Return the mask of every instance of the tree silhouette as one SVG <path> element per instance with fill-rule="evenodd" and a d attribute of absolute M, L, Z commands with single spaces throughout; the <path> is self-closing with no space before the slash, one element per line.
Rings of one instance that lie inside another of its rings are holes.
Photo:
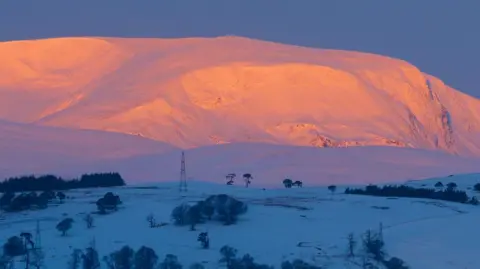
<path fill-rule="evenodd" d="M 88 229 L 93 228 L 93 224 L 94 220 L 91 214 L 87 214 L 86 216 L 85 214 L 84 220 L 86 224 Z"/>
<path fill-rule="evenodd" d="M 474 190 L 480 192 L 480 183 L 476 183 L 473 188 Z"/>
<path fill-rule="evenodd" d="M 332 185 L 328 186 L 328 189 L 332 194 L 335 193 L 335 192 L 337 188 L 335 185 Z"/>
<path fill-rule="evenodd" d="M 153 249 L 148 247 L 142 246 L 137 251 L 134 255 L 134 268 L 139 269 L 155 269 L 158 261 L 158 257 L 154 250 Z"/>
<path fill-rule="evenodd" d="M 0 182 L 0 192 L 19 192 L 42 191 L 62 190 L 82 188 L 105 187 L 124 186 L 125 182 L 119 173 L 95 173 L 82 175 L 80 179 L 72 179 L 68 180 L 52 175 L 32 176 L 34 175 L 8 178 Z"/>
<path fill-rule="evenodd" d="M 303 182 L 298 180 L 294 182 L 293 182 L 292 186 L 302 187 L 303 186 Z"/>
<path fill-rule="evenodd" d="M 291 188 L 293 184 L 293 181 L 291 179 L 287 178 L 282 181 L 284 182 L 282 182 L 286 189 L 287 188 Z"/>
<path fill-rule="evenodd" d="M 253 178 L 251 174 L 249 173 L 245 173 L 243 176 L 243 178 L 245 182 L 245 185 L 248 189 L 248 187 L 251 183 L 251 181 Z"/>
<path fill-rule="evenodd" d="M 62 232 L 62 236 L 65 236 L 68 230 L 70 230 L 72 226 L 73 220 L 72 218 L 66 218 L 58 223 L 56 227 L 57 229 L 58 230 Z"/>
<path fill-rule="evenodd" d="M 451 182 L 447 184 L 447 188 L 450 190 L 456 190 L 457 186 L 457 184 L 453 182 Z"/>
<path fill-rule="evenodd" d="M 236 177 L 236 174 L 234 173 L 230 173 L 226 175 L 226 179 L 227 183 L 225 184 L 229 185 L 233 185 L 235 177 Z"/>

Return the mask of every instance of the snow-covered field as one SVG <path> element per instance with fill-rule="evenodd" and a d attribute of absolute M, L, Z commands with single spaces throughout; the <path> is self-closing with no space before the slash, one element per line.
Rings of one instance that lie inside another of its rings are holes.
<path fill-rule="evenodd" d="M 476 245 L 480 240 L 478 221 L 480 217 L 480 207 L 455 203 L 422 199 L 389 198 L 349 195 L 342 194 L 346 186 L 339 186 L 336 193 L 332 195 L 325 187 L 311 187 L 284 189 L 280 186 L 276 189 L 246 188 L 191 181 L 185 194 L 179 192 L 177 183 L 154 183 L 146 185 L 133 185 L 120 188 L 71 190 L 65 193 L 70 197 L 62 204 L 43 210 L 18 213 L 2 213 L 0 221 L 0 234 L 2 242 L 12 236 L 24 231 L 35 233 L 36 221 L 40 220 L 42 242 L 46 255 L 47 268 L 65 268 L 73 248 L 86 248 L 92 239 L 96 239 L 96 247 L 102 257 L 128 244 L 136 250 L 142 245 L 153 247 L 161 260 L 167 254 L 177 255 L 181 263 L 186 267 L 194 262 L 204 262 L 206 268 L 222 268 L 218 263 L 220 256 L 219 249 L 226 244 L 237 248 L 240 254 L 249 253 L 259 262 L 279 266 L 282 261 L 297 258 L 331 268 L 358 268 L 345 261 L 348 233 L 353 232 L 358 238 L 366 229 L 377 229 L 382 222 L 388 255 L 402 258 L 413 268 L 473 268 L 480 268 Z M 249 211 L 240 217 L 236 225 L 226 226 L 214 221 L 199 225 L 194 233 L 187 228 L 170 225 L 151 229 L 145 219 L 152 212 L 158 222 L 170 222 L 170 214 L 173 208 L 183 202 L 194 202 L 219 193 L 229 194 L 249 204 Z M 119 195 L 123 203 L 119 211 L 106 215 L 94 215 L 96 226 L 92 229 L 87 229 L 83 219 L 84 214 L 96 211 L 95 201 L 108 191 L 112 191 Z M 444 184 L 452 181 L 457 182 L 459 189 L 471 188 L 475 183 L 480 182 L 480 175 L 467 175 L 413 182 L 408 184 L 433 186 L 440 179 Z M 56 224 L 66 216 L 76 220 L 65 238 L 55 228 Z M 201 249 L 196 239 L 200 231 L 208 231 L 211 239 L 211 249 Z"/>

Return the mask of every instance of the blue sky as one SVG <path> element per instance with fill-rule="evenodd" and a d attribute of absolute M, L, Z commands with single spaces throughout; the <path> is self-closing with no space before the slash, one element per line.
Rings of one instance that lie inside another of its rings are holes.
<path fill-rule="evenodd" d="M 111 0 L 0 0 L 0 41 L 65 36 L 173 37 L 198 36 L 216 36 L 230 34 L 257 38 L 285 43 L 315 47 L 355 50 L 387 55 L 409 61 L 424 71 L 440 78 L 450 85 L 469 94 L 480 97 L 480 87 L 476 81 L 480 73 L 480 30 L 480 1 L 472 0 L 277 0 Z"/>

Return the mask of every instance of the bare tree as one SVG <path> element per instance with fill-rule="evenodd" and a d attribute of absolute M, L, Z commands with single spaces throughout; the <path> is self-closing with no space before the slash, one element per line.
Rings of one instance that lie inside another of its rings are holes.
<path fill-rule="evenodd" d="M 357 243 L 354 237 L 353 233 L 350 233 L 347 238 L 348 242 L 347 256 L 350 257 L 350 258 L 355 256 L 355 250 Z"/>
<path fill-rule="evenodd" d="M 236 174 L 234 173 L 230 173 L 226 175 L 226 179 L 227 183 L 225 184 L 229 185 L 233 185 L 235 177 L 236 177 Z"/>
<path fill-rule="evenodd" d="M 245 186 L 248 188 L 251 183 L 251 181 L 253 178 L 251 174 L 249 173 L 245 173 L 243 176 L 245 182 Z"/>
<path fill-rule="evenodd" d="M 82 251 L 79 249 L 74 249 L 71 255 L 70 259 L 68 263 L 68 268 L 71 269 L 79 269 L 80 265 L 81 265 L 82 255 Z"/>
<path fill-rule="evenodd" d="M 93 245 L 92 246 L 87 248 L 85 252 L 82 256 L 83 262 L 83 269 L 98 269 L 100 266 L 99 256 L 97 251 Z"/>
<path fill-rule="evenodd" d="M 151 212 L 146 218 L 147 222 L 149 222 L 150 228 L 154 228 L 156 224 L 156 222 L 153 214 Z"/>
<path fill-rule="evenodd" d="M 380 262 L 382 262 L 386 256 L 386 253 L 384 249 L 384 242 L 380 234 L 378 233 L 372 232 L 371 230 L 367 230 L 364 235 L 363 240 L 363 247 L 366 254 L 372 257 L 375 261 Z"/>
<path fill-rule="evenodd" d="M 30 266 L 31 264 L 34 268 L 39 269 L 43 267 L 44 266 L 44 262 L 45 254 L 41 249 L 37 248 L 36 248 L 32 250 L 31 249 L 30 258 Z"/>
<path fill-rule="evenodd" d="M 91 214 L 87 214 L 86 216 L 85 214 L 84 220 L 86 224 L 88 229 L 89 229 L 93 227 L 94 220 L 92 215 Z"/>

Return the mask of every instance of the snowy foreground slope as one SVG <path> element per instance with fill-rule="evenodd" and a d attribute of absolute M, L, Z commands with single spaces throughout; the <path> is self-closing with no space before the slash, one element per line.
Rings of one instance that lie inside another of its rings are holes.
<path fill-rule="evenodd" d="M 321 147 L 336 147 L 377 145 L 441 150 L 455 154 L 480 156 L 480 100 L 457 91 L 405 61 L 366 53 L 308 48 L 236 37 L 163 39 L 86 37 L 0 42 L 0 118 L 17 122 L 112 131 L 139 135 L 184 148 L 235 142 L 254 142 Z"/>
<path fill-rule="evenodd" d="M 165 183 L 109 189 L 75 190 L 66 193 L 72 197 L 63 204 L 40 211 L 31 211 L 19 214 L 3 214 L 0 223 L 0 233 L 2 241 L 23 231 L 34 232 L 36 220 L 41 220 L 42 243 L 46 252 L 48 268 L 56 269 L 65 268 L 69 255 L 74 248 L 85 248 L 94 237 L 101 256 L 105 255 L 127 244 L 136 249 L 142 245 L 153 247 L 161 259 L 167 254 L 176 254 L 185 267 L 194 262 L 204 262 L 207 268 L 222 268 L 216 263 L 220 257 L 219 249 L 227 244 L 238 249 L 240 254 L 249 253 L 259 262 L 279 266 L 282 260 L 298 258 L 334 269 L 358 268 L 345 262 L 346 236 L 351 232 L 358 236 L 368 229 L 377 229 L 381 221 L 383 223 L 386 248 L 389 254 L 403 259 L 413 268 L 459 269 L 480 267 L 476 245 L 480 239 L 477 222 L 480 217 L 480 208 L 476 206 L 421 199 L 389 198 L 347 195 L 343 194 L 344 187 L 340 185 L 336 194 L 330 194 L 326 188 L 260 189 L 195 182 L 190 182 L 188 191 L 183 198 L 178 191 L 178 183 Z M 249 211 L 232 227 L 213 222 L 198 225 L 196 232 L 189 231 L 187 227 L 166 226 L 157 228 L 149 228 L 145 217 L 150 213 L 154 214 L 158 222 L 169 222 L 170 211 L 181 202 L 196 202 L 210 194 L 226 193 L 248 203 Z M 113 191 L 121 196 L 124 204 L 119 211 L 108 215 L 95 216 L 95 228 L 88 230 L 82 219 L 84 215 L 95 210 L 95 201 L 107 191 Z M 411 183 L 432 185 L 439 180 L 446 182 L 457 181 L 460 189 L 467 189 L 480 181 L 480 175 L 458 176 Z M 73 228 L 65 238 L 54 227 L 64 217 L 72 217 L 75 221 Z M 200 231 L 209 231 L 212 247 L 208 250 L 201 249 L 196 239 Z M 296 245 L 303 241 L 302 248 Z"/>

